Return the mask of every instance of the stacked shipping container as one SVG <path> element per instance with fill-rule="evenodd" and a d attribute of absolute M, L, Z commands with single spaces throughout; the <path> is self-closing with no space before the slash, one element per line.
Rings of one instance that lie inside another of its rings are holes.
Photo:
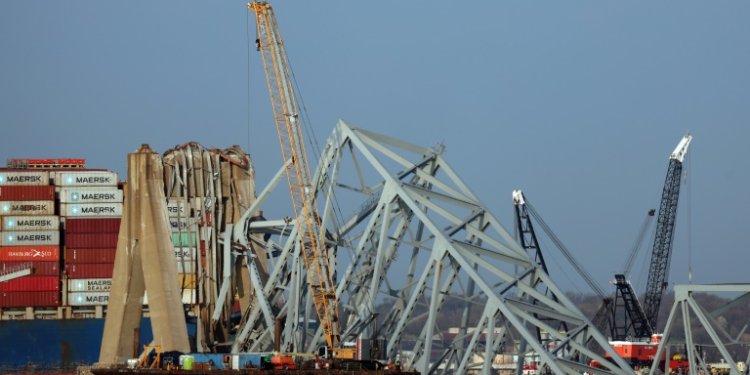
<path fill-rule="evenodd" d="M 182 302 L 185 304 L 193 304 L 197 302 L 197 279 L 196 275 L 197 267 L 197 263 L 198 233 L 199 227 L 196 223 L 200 214 L 200 205 L 196 208 L 192 208 L 196 204 L 191 205 L 189 201 L 181 197 L 170 197 L 167 206 L 169 219 L 172 232 L 172 242 L 176 255 L 178 278 L 177 282 L 182 292 Z M 148 303 L 147 296 L 144 300 L 144 304 Z M 199 203 L 196 199 L 194 203 Z"/>
<path fill-rule="evenodd" d="M 0 307 L 41 307 L 58 306 L 60 302 L 60 239 L 59 235 L 60 219 L 55 214 L 55 187 L 50 184 L 50 173 L 46 171 L 26 171 L 9 170 L 0 172 L 0 219 L 2 227 L 0 229 L 0 271 L 8 271 L 32 268 L 32 274 L 0 283 Z"/>
<path fill-rule="evenodd" d="M 104 171 L 66 171 L 55 173 L 55 184 L 58 190 L 60 213 L 64 228 L 64 253 L 65 273 L 67 277 L 67 293 L 64 300 L 71 306 L 107 305 L 111 285 L 123 203 L 123 193 L 117 187 L 118 179 L 114 172 Z"/>
<path fill-rule="evenodd" d="M 43 164 L 35 163 L 38 159 L 19 159 L 23 163 L 13 163 L 14 166 L 40 165 L 32 169 L 0 169 L 0 273 L 31 268 L 32 274 L 0 283 L 0 308 L 17 307 L 51 307 L 63 304 L 72 306 L 95 305 L 106 305 L 111 281 L 123 202 L 123 193 L 118 188 L 118 174 L 109 171 L 84 169 L 82 159 L 64 159 L 76 161 L 63 168 L 47 161 Z M 61 289 L 68 292 L 61 296 Z"/>
<path fill-rule="evenodd" d="M 59 291 L 54 292 L 54 307 L 34 308 L 49 305 L 47 294 L 18 292 L 25 296 L 25 301 L 12 305 L 0 294 L 0 317 L 3 321 L 6 346 L 0 346 L 0 365 L 24 366 L 31 364 L 93 362 L 98 358 L 105 308 L 112 282 L 109 277 L 83 277 L 82 269 L 89 268 L 88 264 L 105 264 L 111 270 L 115 256 L 114 233 L 118 232 L 123 199 L 122 192 L 112 188 L 118 184 L 116 174 L 86 169 L 84 159 L 10 159 L 7 168 L 0 168 L 0 202 L 11 201 L 26 202 L 51 201 L 54 212 L 49 215 L 27 215 L 32 210 L 43 210 L 39 203 L 17 204 L 4 210 L 0 204 L 0 241 L 6 232 L 53 231 L 46 240 L 56 244 L 48 246 L 35 246 L 24 249 L 17 241 L 13 250 L 0 251 L 0 258 L 21 262 L 54 259 L 45 265 L 33 264 L 37 276 L 59 277 Z M 194 316 L 209 317 L 216 302 L 217 292 L 225 275 L 223 268 L 224 254 L 219 249 L 217 234 L 223 232 L 226 224 L 236 222 L 255 198 L 254 173 L 249 156 L 237 146 L 222 150 L 208 150 L 196 143 L 189 143 L 164 153 L 164 188 L 168 201 L 184 201 L 184 208 L 169 211 L 178 270 L 180 274 L 175 282 L 183 289 L 183 302 L 190 304 L 203 303 L 192 307 Z M 212 326 L 217 323 L 199 318 L 188 324 L 197 332 L 209 332 L 202 342 L 215 342 Z M 143 319 L 141 345 L 149 341 L 149 319 Z M 240 302 L 224 301 L 226 311 L 240 311 Z M 12 198 L 4 186 L 27 186 Z M 77 305 L 73 293 L 86 293 L 92 298 Z M 33 197 L 33 186 L 39 186 L 48 193 L 45 198 Z M 12 216 L 33 216 L 38 221 L 20 221 Z M 262 269 L 267 271 L 264 253 L 257 258 Z M 75 189 L 86 187 L 105 191 L 88 191 L 85 195 Z M 32 240 L 29 236 L 14 237 L 16 241 Z M 26 172 L 21 176 L 11 176 L 4 172 Z M 48 279 L 39 279 L 37 285 L 50 284 Z M 233 297 L 238 289 L 232 288 L 227 295 Z M 11 287 L 21 289 L 25 287 L 17 282 Z M 246 281 L 246 268 L 239 274 Z M 16 340 L 28 336 L 34 340 Z M 226 316 L 219 323 L 225 326 Z M 33 173 L 47 173 L 47 177 Z M 36 240 L 46 239 L 37 235 Z"/>
<path fill-rule="evenodd" d="M 109 297 L 123 206 L 123 191 L 118 188 L 118 175 L 112 171 L 84 169 L 80 166 L 73 168 L 44 169 L 40 167 L 33 169 L 0 169 L 0 272 L 29 268 L 33 269 L 32 275 L 0 283 L 0 308 L 13 307 L 85 306 L 107 305 Z M 205 241 L 198 238 L 209 238 L 209 233 L 197 233 L 207 228 L 197 225 L 203 210 L 200 200 L 194 199 L 190 202 L 184 198 L 172 197 L 168 203 L 168 213 L 177 263 L 178 277 L 176 281 L 181 288 L 183 304 L 197 303 L 197 269 L 198 251 L 205 252 Z M 149 303 L 144 295 L 144 305 Z"/>

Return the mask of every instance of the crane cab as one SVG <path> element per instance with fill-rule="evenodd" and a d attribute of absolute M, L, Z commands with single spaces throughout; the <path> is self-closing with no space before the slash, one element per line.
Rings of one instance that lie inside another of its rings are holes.
<path fill-rule="evenodd" d="M 326 345 L 320 346 L 318 349 L 318 356 L 322 358 L 333 359 L 331 358 L 342 359 L 356 359 L 356 347 L 352 344 L 348 343 L 344 343 L 342 347 L 338 348 L 331 348 Z"/>

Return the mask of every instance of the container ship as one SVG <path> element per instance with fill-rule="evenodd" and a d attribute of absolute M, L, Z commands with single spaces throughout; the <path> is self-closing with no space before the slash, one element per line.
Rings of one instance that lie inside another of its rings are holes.
<path fill-rule="evenodd" d="M 126 185 L 113 170 L 87 168 L 84 159 L 9 159 L 5 168 L 0 168 L 0 374 L 24 372 L 29 373 L 74 372 L 78 366 L 98 362 L 114 267 Z M 254 173 L 250 156 L 237 146 L 221 149 L 207 149 L 193 141 L 166 151 L 163 156 L 166 205 L 178 273 L 175 282 L 181 292 L 191 350 L 199 353 L 227 351 L 233 325 L 238 324 L 241 309 L 248 304 L 249 294 L 241 289 L 232 288 L 227 299 L 216 303 L 217 283 L 223 281 L 221 254 L 217 255 L 218 237 L 228 223 L 234 223 L 255 198 Z M 134 345 L 133 355 L 138 356 L 143 347 L 153 339 L 149 316 L 148 295 L 144 294 L 142 301 L 142 317 Z M 224 306 L 217 325 L 210 322 L 209 307 Z"/>
<path fill-rule="evenodd" d="M 6 168 L 0 168 L 0 278 L 0 355 L 0 373 L 33 372 L 72 372 L 78 365 L 94 363 L 98 358 L 116 251 L 123 204 L 123 191 L 117 173 L 107 170 L 86 168 L 84 159 L 11 159 Z M 143 321 L 142 343 L 150 340 L 149 321 L 146 312 Z"/>

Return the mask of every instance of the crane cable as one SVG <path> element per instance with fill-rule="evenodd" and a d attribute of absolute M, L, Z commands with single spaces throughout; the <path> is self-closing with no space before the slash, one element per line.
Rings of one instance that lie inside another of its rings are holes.
<path fill-rule="evenodd" d="M 687 240 L 688 262 L 688 284 L 692 284 L 692 278 L 693 274 L 692 265 L 692 189 L 689 183 L 690 179 L 692 163 L 688 163 L 690 158 L 687 157 L 683 165 L 685 165 L 684 172 L 684 180 L 687 196 Z M 694 150 L 692 154 L 694 154 Z"/>
<path fill-rule="evenodd" d="M 318 165 L 320 164 L 322 153 L 318 138 L 311 121 L 302 93 L 301 89 L 296 77 L 291 61 L 287 60 L 287 67 L 292 79 L 292 84 L 294 85 L 296 98 L 299 104 L 299 114 L 302 125 L 301 127 L 306 135 L 305 139 L 309 145 L 313 155 L 318 161 Z M 336 196 L 335 191 L 332 191 L 333 206 L 334 208 L 333 225 L 338 231 L 339 223 L 343 222 L 343 215 L 340 204 Z"/>
<path fill-rule="evenodd" d="M 250 72 L 251 58 L 250 45 L 251 41 L 250 36 L 250 12 L 246 12 L 246 35 L 247 41 L 246 45 L 247 53 L 247 86 L 246 99 L 247 107 L 247 147 L 248 153 L 251 149 L 250 147 L 251 139 L 251 111 L 250 107 L 251 85 Z"/>
<path fill-rule="evenodd" d="M 629 275 L 635 260 L 642 247 L 642 245 L 648 231 L 647 231 L 653 218 L 655 214 L 655 209 L 649 209 L 646 217 L 643 222 L 637 238 L 626 261 L 624 269 L 622 274 Z"/>
<path fill-rule="evenodd" d="M 560 277 L 564 277 L 570 285 L 578 294 L 582 295 L 589 290 L 584 290 L 580 286 L 580 280 L 577 280 L 571 277 L 574 273 L 570 272 L 560 272 Z M 554 264 L 555 269 L 564 269 L 565 265 L 559 258 L 552 253 L 548 252 L 545 258 L 546 264 Z M 549 248 L 544 238 L 538 238 L 538 240 L 543 249 Z"/>
<path fill-rule="evenodd" d="M 530 203 L 526 202 L 526 205 L 530 214 L 535 218 L 542 228 L 543 230 L 568 260 L 572 266 L 576 269 L 581 276 L 599 297 L 604 298 L 605 294 L 603 290 L 597 284 L 592 277 L 586 270 L 582 268 L 580 262 L 578 262 L 570 252 L 536 211 Z"/>
<path fill-rule="evenodd" d="M 314 156 L 320 164 L 322 157 L 322 151 L 315 131 L 303 98 L 301 94 L 301 90 L 292 67 L 291 62 L 288 62 L 288 66 L 300 105 L 300 110 L 302 117 L 303 129 L 307 135 L 308 144 L 310 144 Z M 338 224 L 344 221 L 341 206 L 334 191 L 332 191 L 333 204 L 334 208 L 334 227 L 338 229 L 340 225 Z"/>
<path fill-rule="evenodd" d="M 306 133 L 306 140 L 312 151 L 313 156 L 320 162 L 322 153 L 320 145 L 302 95 L 291 61 L 287 61 L 287 67 L 291 76 L 295 91 L 295 95 L 296 99 L 300 105 L 298 115 L 300 115 L 301 129 Z M 247 96 L 249 101 L 251 89 L 250 70 L 250 47 L 251 43 L 250 32 L 250 12 L 247 12 L 246 20 L 247 38 L 247 67 L 248 73 Z M 334 228 L 339 229 L 339 223 L 343 222 L 343 215 L 340 204 L 336 196 L 335 191 L 332 191 L 333 204 L 334 210 L 333 222 Z M 248 104 L 248 149 L 250 142 L 250 108 Z M 260 48 L 260 36 L 256 27 L 256 38 L 255 42 L 258 48 Z"/>

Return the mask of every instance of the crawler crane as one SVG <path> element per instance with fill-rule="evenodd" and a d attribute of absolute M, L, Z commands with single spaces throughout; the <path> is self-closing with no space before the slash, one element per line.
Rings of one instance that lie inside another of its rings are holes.
<path fill-rule="evenodd" d="M 286 170 L 301 246 L 301 254 L 304 260 L 309 290 L 328 346 L 332 351 L 333 357 L 346 358 L 353 358 L 353 351 L 348 348 L 341 348 L 340 344 L 337 300 L 327 248 L 323 241 L 324 235 L 315 201 L 312 179 L 308 163 L 301 126 L 302 119 L 299 115 L 296 95 L 293 86 L 293 80 L 285 49 L 272 7 L 266 2 L 249 2 L 247 8 L 255 14 L 257 30 L 256 46 L 261 54 L 275 122 L 279 138 L 283 160 L 291 160 Z"/>
<path fill-rule="evenodd" d="M 661 335 L 656 335 L 659 311 L 663 295 L 668 285 L 668 276 L 672 252 L 672 246 L 679 195 L 683 164 L 692 136 L 688 134 L 681 139 L 674 151 L 670 155 L 667 173 L 657 216 L 656 232 L 654 240 L 645 295 L 641 305 L 625 274 L 616 274 L 617 300 L 621 299 L 625 311 L 631 322 L 625 326 L 625 331 L 620 331 L 612 344 L 615 350 L 624 358 L 633 364 L 649 364 L 653 361 Z M 630 330 L 635 338 L 635 342 L 622 341 Z"/>

